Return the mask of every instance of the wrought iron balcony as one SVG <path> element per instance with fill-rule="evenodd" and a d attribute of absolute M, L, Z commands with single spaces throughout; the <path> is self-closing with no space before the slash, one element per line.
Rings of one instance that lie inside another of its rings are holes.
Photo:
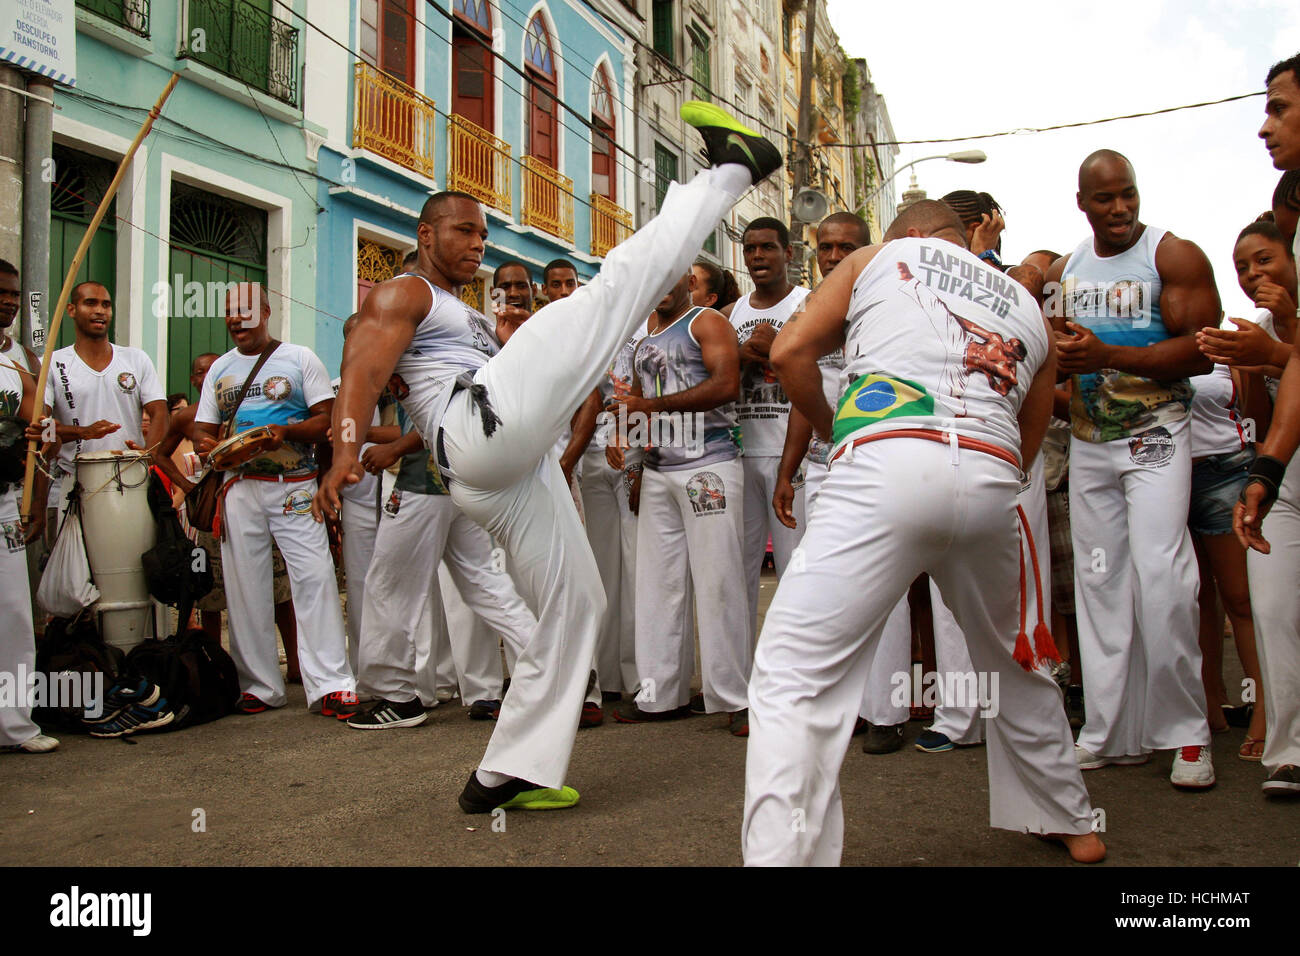
<path fill-rule="evenodd" d="M 76 6 L 83 8 L 143 37 L 149 37 L 149 19 L 150 9 L 149 0 L 76 0 Z"/>
<path fill-rule="evenodd" d="M 574 212 L 573 181 L 534 156 L 524 156 L 522 160 L 523 170 L 523 210 L 521 224 L 534 226 L 572 244 L 574 233 Z"/>
<path fill-rule="evenodd" d="M 185 0 L 186 19 L 180 56 L 193 59 L 295 107 L 299 105 L 298 60 L 298 29 L 243 0 Z"/>
<path fill-rule="evenodd" d="M 357 61 L 354 75 L 354 123 L 352 146 L 366 149 L 432 179 L 435 172 L 435 103 L 399 80 L 363 61 Z"/>
<path fill-rule="evenodd" d="M 511 185 L 510 180 L 511 146 L 462 116 L 454 114 L 448 118 L 447 127 L 449 146 L 447 189 L 467 192 L 484 203 L 509 214 L 511 210 Z"/>
<path fill-rule="evenodd" d="M 632 214 L 603 195 L 591 194 L 591 254 L 601 258 L 611 249 L 630 235 L 633 230 Z"/>

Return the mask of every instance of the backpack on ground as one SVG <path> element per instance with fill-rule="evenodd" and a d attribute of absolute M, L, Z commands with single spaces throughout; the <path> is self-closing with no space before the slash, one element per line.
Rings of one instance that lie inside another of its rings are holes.
<path fill-rule="evenodd" d="M 126 656 L 126 670 L 131 676 L 144 678 L 159 687 L 176 717 L 167 729 L 177 729 L 216 720 L 233 712 L 240 697 L 240 687 L 234 661 L 221 645 L 199 629 L 189 629 L 164 640 L 146 639 Z"/>
<path fill-rule="evenodd" d="M 81 723 L 87 708 L 101 702 L 123 672 L 125 657 L 120 648 L 107 644 L 102 640 L 91 613 L 84 612 L 73 618 L 55 618 L 48 625 L 36 648 L 35 666 L 37 671 L 44 674 L 49 684 L 66 686 L 70 679 L 82 693 L 74 700 L 61 700 L 58 707 L 45 706 L 33 709 L 33 720 L 42 726 L 80 732 L 85 730 Z"/>

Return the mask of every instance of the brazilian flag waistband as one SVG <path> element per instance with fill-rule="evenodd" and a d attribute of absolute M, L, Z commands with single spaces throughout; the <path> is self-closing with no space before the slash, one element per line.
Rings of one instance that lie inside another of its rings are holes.
<path fill-rule="evenodd" d="M 837 444 L 861 428 L 887 420 L 906 417 L 929 417 L 935 415 L 934 399 L 923 386 L 917 383 L 871 372 L 860 377 L 850 385 L 839 402 L 833 423 L 832 442 Z"/>

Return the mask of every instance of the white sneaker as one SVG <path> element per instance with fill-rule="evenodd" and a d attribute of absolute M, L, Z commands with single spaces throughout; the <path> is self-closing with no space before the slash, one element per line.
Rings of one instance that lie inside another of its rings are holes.
<path fill-rule="evenodd" d="M 436 701 L 439 703 L 446 703 L 458 696 L 457 690 L 452 688 L 438 688 L 436 692 Z"/>
<path fill-rule="evenodd" d="M 1074 752 L 1078 768 L 1082 771 L 1099 769 L 1108 765 L 1127 766 L 1145 764 L 1150 758 L 1150 754 L 1124 755 L 1111 757 L 1098 755 L 1076 744 Z"/>
<path fill-rule="evenodd" d="M 1213 786 L 1216 780 L 1212 764 L 1209 746 L 1190 746 L 1180 748 L 1174 758 L 1170 780 L 1175 787 L 1186 789 L 1205 789 Z"/>
<path fill-rule="evenodd" d="M 40 733 L 21 744 L 6 746 L 0 749 L 9 752 L 47 753 L 59 748 L 59 741 L 55 738 Z"/>

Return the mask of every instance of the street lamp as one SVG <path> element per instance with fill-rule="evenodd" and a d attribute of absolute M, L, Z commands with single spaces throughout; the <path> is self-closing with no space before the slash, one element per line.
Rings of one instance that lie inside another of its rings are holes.
<path fill-rule="evenodd" d="M 978 164 L 986 161 L 987 156 L 982 150 L 974 149 L 924 157 L 910 162 L 895 170 L 891 176 L 867 197 L 860 208 L 864 208 L 881 192 L 903 171 L 922 162 L 939 159 L 966 164 Z"/>

